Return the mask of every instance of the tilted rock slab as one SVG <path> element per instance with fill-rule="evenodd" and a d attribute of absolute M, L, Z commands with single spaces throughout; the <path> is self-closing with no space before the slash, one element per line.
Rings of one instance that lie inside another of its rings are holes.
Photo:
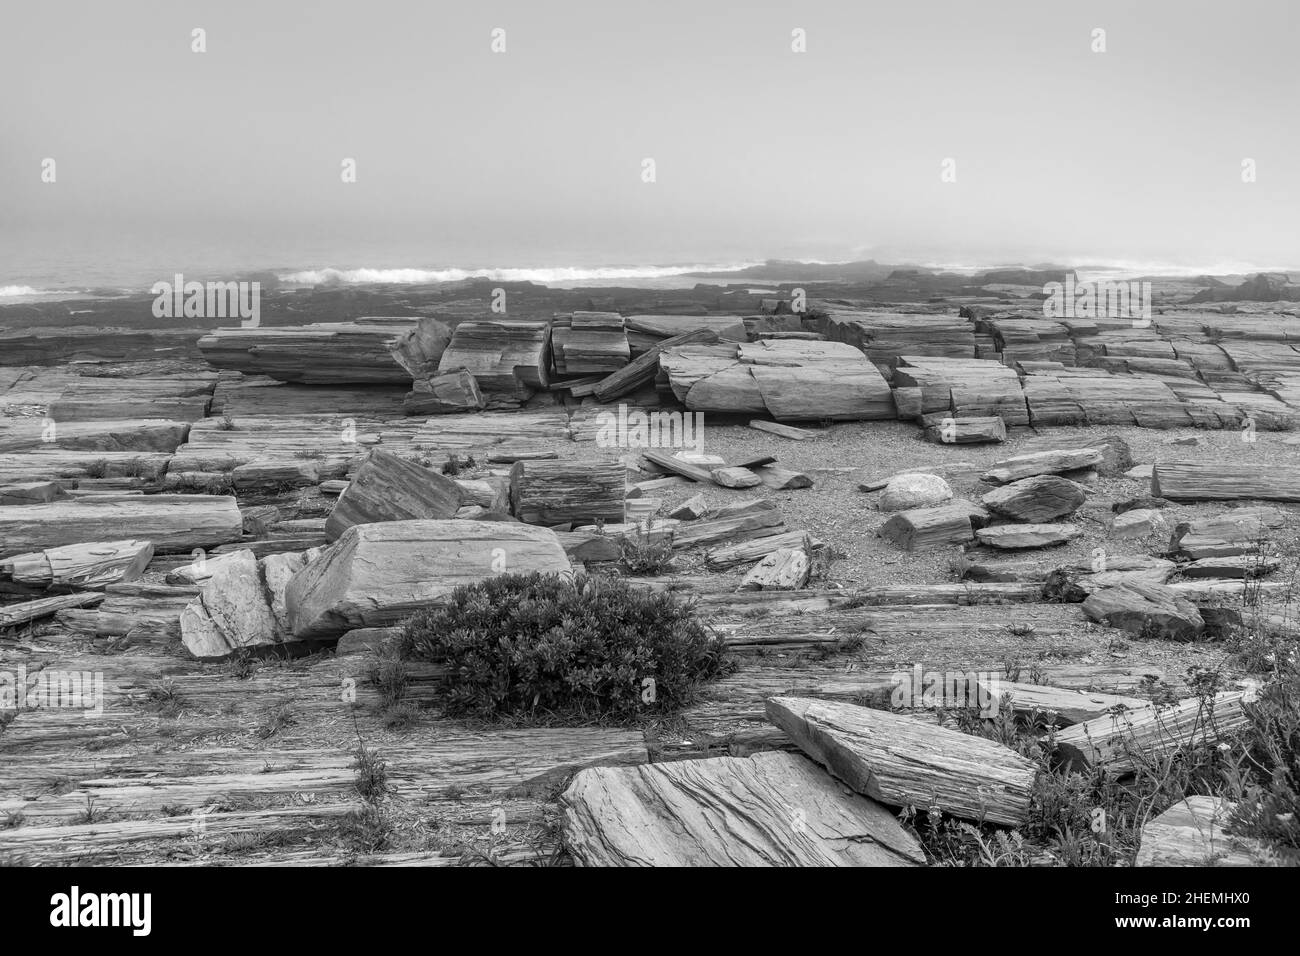
<path fill-rule="evenodd" d="M 841 702 L 789 697 L 772 697 L 766 701 L 766 716 L 806 753 L 857 792 L 892 806 L 937 807 L 949 815 L 1011 826 L 1021 825 L 1028 815 L 1036 765 L 998 743 L 906 717 Z"/>
<path fill-rule="evenodd" d="M 0 576 L 10 576 L 14 582 L 42 587 L 56 586 L 89 589 L 101 589 L 113 583 L 134 581 L 141 576 L 154 554 L 153 545 L 148 541 L 128 539 L 68 545 L 0 560 Z"/>
<path fill-rule="evenodd" d="M 1086 501 L 1087 493 L 1082 486 L 1068 479 L 1053 475 L 1040 475 L 1006 484 L 982 496 L 981 503 L 993 512 L 1021 521 L 1030 522 L 1045 522 L 1073 513 Z"/>
<path fill-rule="evenodd" d="M 355 628 L 393 625 L 421 608 L 444 602 L 456 586 L 475 583 L 498 573 L 525 573 L 533 571 L 568 574 L 573 570 L 557 535 L 549 529 L 516 523 L 457 520 L 411 520 L 354 525 L 321 555 L 292 577 L 286 589 L 287 616 L 295 639 L 334 637 Z"/>
<path fill-rule="evenodd" d="M 903 829 L 890 811 L 868 798 L 848 792 L 813 763 L 797 753 L 763 752 L 748 758 L 724 757 L 622 767 L 591 768 L 580 771 L 560 799 L 566 815 L 565 843 L 577 863 L 587 866 L 924 866 L 924 854 L 915 838 Z"/>
<path fill-rule="evenodd" d="M 339 497 L 325 525 L 326 538 L 332 542 L 355 524 L 414 519 L 449 519 L 461 506 L 465 498 L 464 490 L 452 479 L 376 447 L 359 469 L 355 476 Z"/>
<path fill-rule="evenodd" d="M 1116 586 L 1094 590 L 1082 603 L 1082 611 L 1094 621 L 1118 628 L 1143 638 L 1161 638 L 1189 642 L 1201 636 L 1205 628 L 1201 614 L 1193 602 L 1162 585 L 1130 580 Z"/>

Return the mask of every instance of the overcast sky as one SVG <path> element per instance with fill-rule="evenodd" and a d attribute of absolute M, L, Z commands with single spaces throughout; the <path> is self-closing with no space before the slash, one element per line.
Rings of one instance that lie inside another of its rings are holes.
<path fill-rule="evenodd" d="M 195 248 L 220 242 L 288 264 L 343 265 L 312 259 L 354 249 L 352 264 L 410 264 L 413 249 L 430 264 L 499 265 L 720 260 L 770 256 L 919 258 L 951 262 L 1092 258 L 1300 266 L 1300 67 L 1294 2 L 902 2 L 735 0 L 455 2 L 118 2 L 5 3 L 0 28 L 0 215 L 7 248 L 130 250 L 133 243 Z M 342 159 L 356 159 L 357 183 L 340 182 Z M 41 183 L 41 162 L 56 159 L 56 183 Z M 491 30 L 506 30 L 506 53 L 493 54 Z M 206 53 L 190 52 L 195 27 L 206 30 Z M 1106 53 L 1092 52 L 1094 27 L 1106 29 Z M 1242 183 L 1244 158 L 1257 162 L 1257 182 Z M 941 182 L 943 159 L 955 159 L 956 182 Z M 806 31 L 806 53 L 791 52 L 795 28 Z M 641 181 L 645 158 L 656 161 L 656 182 Z"/>

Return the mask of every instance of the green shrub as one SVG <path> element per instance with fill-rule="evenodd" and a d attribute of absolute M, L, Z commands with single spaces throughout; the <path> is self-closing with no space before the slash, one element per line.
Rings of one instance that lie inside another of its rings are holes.
<path fill-rule="evenodd" d="M 450 676 L 445 704 L 449 716 L 575 721 L 605 719 L 626 722 L 642 716 L 672 712 L 691 701 L 699 685 L 731 670 L 723 642 L 709 635 L 693 617 L 690 608 L 671 595 L 635 587 L 620 579 L 580 575 L 572 582 L 556 575 L 503 575 L 456 589 L 447 605 L 421 611 L 407 622 L 401 649 L 404 657 L 447 664 Z"/>

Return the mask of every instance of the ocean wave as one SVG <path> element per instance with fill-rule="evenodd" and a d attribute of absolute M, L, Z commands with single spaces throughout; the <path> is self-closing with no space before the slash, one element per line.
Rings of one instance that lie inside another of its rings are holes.
<path fill-rule="evenodd" d="M 631 280 L 659 279 L 700 272 L 735 272 L 763 263 L 759 262 L 684 265 L 678 266 L 499 268 L 464 269 L 364 268 L 342 270 L 331 268 L 299 271 L 276 276 L 280 281 L 295 285 L 352 284 L 427 284 L 479 279 L 507 282 L 569 283 L 586 281 L 626 279 Z"/>
<path fill-rule="evenodd" d="M 71 294 L 66 292 L 55 290 L 41 290 L 25 285 L 6 285 L 0 287 L 0 298 L 10 297 L 31 296 L 65 294 Z"/>

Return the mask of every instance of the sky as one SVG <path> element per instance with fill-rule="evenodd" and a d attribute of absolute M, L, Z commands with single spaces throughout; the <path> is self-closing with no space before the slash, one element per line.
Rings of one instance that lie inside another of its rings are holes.
<path fill-rule="evenodd" d="M 229 264 L 306 267 L 714 263 L 781 257 L 959 263 L 1112 261 L 1300 267 L 1300 125 L 1294 120 L 1300 61 L 1294 52 L 1300 7 L 1286 0 L 1097 2 L 780 0 L 429 2 L 53 0 L 4 6 L 0 18 L 0 282 L 44 269 L 52 274 L 78 263 Z M 192 51 L 195 28 L 205 30 L 206 52 Z M 356 182 L 342 181 L 345 159 L 356 161 Z M 1242 161 L 1254 160 L 1255 182 L 1242 182 Z M 55 160 L 55 182 L 41 181 L 46 159 Z M 804 30 L 805 52 L 792 50 L 794 30 Z M 491 50 L 497 28 L 504 30 L 505 52 Z"/>

